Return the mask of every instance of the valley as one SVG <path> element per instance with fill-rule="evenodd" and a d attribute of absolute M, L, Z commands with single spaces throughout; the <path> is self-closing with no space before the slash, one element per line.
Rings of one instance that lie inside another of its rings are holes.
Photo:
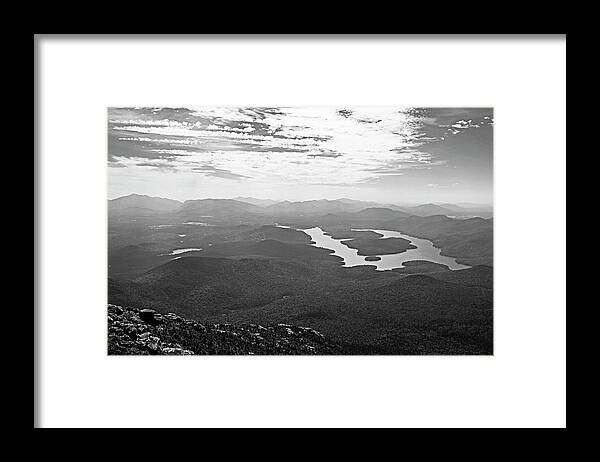
<path fill-rule="evenodd" d="M 449 214 L 426 214 L 440 212 L 437 207 L 413 208 L 343 199 L 291 202 L 249 198 L 227 199 L 202 199 L 182 202 L 131 194 L 108 202 L 108 303 L 139 309 L 149 308 L 161 313 L 172 312 L 198 322 L 271 325 L 286 324 L 314 329 L 336 342 L 348 354 L 493 354 L 493 223 L 491 208 L 474 217 L 478 210 L 445 204 L 437 206 Z"/>

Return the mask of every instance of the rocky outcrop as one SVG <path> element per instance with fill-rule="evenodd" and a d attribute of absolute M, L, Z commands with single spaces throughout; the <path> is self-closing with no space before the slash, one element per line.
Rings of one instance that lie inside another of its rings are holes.
<path fill-rule="evenodd" d="M 341 348 L 328 340 L 320 333 L 310 328 L 281 324 L 266 326 L 251 324 L 204 324 L 183 318 L 173 313 L 161 314 L 153 310 L 131 308 L 108 304 L 108 355 L 187 355 L 204 354 L 227 355 L 328 355 L 341 353 Z"/>

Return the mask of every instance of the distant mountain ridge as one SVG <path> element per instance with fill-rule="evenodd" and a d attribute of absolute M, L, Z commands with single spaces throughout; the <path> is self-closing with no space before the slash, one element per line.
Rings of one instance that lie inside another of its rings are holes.
<path fill-rule="evenodd" d="M 359 212 L 366 209 L 373 208 L 384 208 L 395 211 L 402 211 L 401 207 L 391 204 L 383 204 L 372 202 L 357 201 L 348 199 L 340 199 L 332 200 L 323 199 L 319 200 L 312 200 L 295 202 L 285 201 L 280 202 L 265 208 L 266 213 L 280 215 L 290 215 L 301 216 L 323 214 L 352 213 Z"/>
<path fill-rule="evenodd" d="M 263 207 L 232 199 L 198 199 L 185 201 L 179 209 L 178 212 L 185 213 L 193 212 L 202 213 L 215 213 L 222 214 L 226 212 L 249 212 L 260 213 Z"/>
<path fill-rule="evenodd" d="M 108 201 L 108 207 L 109 211 L 123 210 L 130 208 L 139 208 L 160 211 L 170 211 L 178 209 L 182 204 L 182 202 L 175 200 L 166 198 L 135 194 L 132 194 L 116 198 Z"/>
<path fill-rule="evenodd" d="M 233 214 L 255 214 L 260 215 L 300 217 L 337 214 L 357 213 L 377 209 L 382 211 L 386 210 L 400 213 L 405 216 L 412 215 L 423 217 L 438 215 L 443 215 L 451 217 L 465 217 L 480 216 L 484 218 L 492 217 L 491 207 L 481 206 L 474 204 L 466 204 L 462 206 L 455 204 L 442 204 L 430 203 L 413 206 L 403 206 L 387 203 L 380 203 L 372 201 L 363 201 L 345 198 L 331 200 L 325 199 L 298 201 L 279 201 L 268 199 L 258 199 L 250 197 L 237 197 L 233 199 L 225 199 L 211 198 L 187 200 L 183 202 L 171 199 L 137 194 L 132 194 L 107 201 L 109 212 L 123 213 L 141 211 L 154 212 L 176 212 L 193 218 L 193 214 L 206 215 L 229 216 Z"/>
<path fill-rule="evenodd" d="M 280 201 L 268 199 L 259 199 L 251 197 L 240 197 L 238 196 L 233 199 L 241 202 L 245 202 L 250 204 L 259 206 L 263 207 L 276 204 L 276 203 L 281 202 Z"/>
<path fill-rule="evenodd" d="M 455 214 L 456 210 L 451 210 L 442 206 L 431 203 L 427 204 L 424 204 L 412 207 L 404 207 L 403 210 L 409 214 L 414 215 L 421 216 L 444 215 L 451 215 Z"/>

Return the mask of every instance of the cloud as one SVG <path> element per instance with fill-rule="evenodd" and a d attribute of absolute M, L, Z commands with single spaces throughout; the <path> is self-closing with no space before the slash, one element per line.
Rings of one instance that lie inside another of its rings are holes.
<path fill-rule="evenodd" d="M 342 156 L 342 154 L 334 152 L 313 152 L 306 155 L 313 158 L 317 157 L 332 158 L 336 158 Z"/>
<path fill-rule="evenodd" d="M 135 163 L 135 166 L 140 167 L 148 167 L 156 169 L 165 172 L 176 172 L 177 170 L 173 164 L 167 161 L 160 160 L 153 162 L 141 162 Z"/>
<path fill-rule="evenodd" d="M 210 176 L 227 179 L 237 180 L 246 178 L 250 178 L 249 177 L 231 172 L 227 170 L 211 167 L 213 168 L 194 168 L 193 170 L 200 173 L 204 173 L 206 176 Z"/>
<path fill-rule="evenodd" d="M 443 188 L 453 188 L 461 184 L 459 183 L 461 182 L 454 182 L 450 184 L 429 183 L 425 185 L 429 188 L 445 189 Z"/>
<path fill-rule="evenodd" d="M 427 151 L 430 143 L 443 143 L 446 138 L 493 123 L 492 109 L 439 109 L 379 107 L 335 108 L 319 107 L 278 108 L 268 107 L 217 107 L 149 108 L 110 108 L 108 115 L 108 159 L 112 167 L 149 167 L 167 172 L 178 171 L 199 173 L 224 179 L 239 180 L 249 179 L 278 184 L 367 184 L 381 176 L 404 175 L 411 170 L 429 169 L 444 165 L 448 161 Z"/>

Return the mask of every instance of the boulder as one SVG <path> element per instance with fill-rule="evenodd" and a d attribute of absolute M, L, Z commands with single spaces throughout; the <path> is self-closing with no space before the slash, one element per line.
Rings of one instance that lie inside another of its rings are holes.
<path fill-rule="evenodd" d="M 123 310 L 120 306 L 109 304 L 108 306 L 109 310 L 119 316 L 119 315 L 123 314 L 124 311 Z"/>
<path fill-rule="evenodd" d="M 126 332 L 129 337 L 134 340 L 136 339 L 138 332 L 136 327 L 131 326 L 127 328 Z"/>
<path fill-rule="evenodd" d="M 139 317 L 144 321 L 151 323 L 155 322 L 156 311 L 151 309 L 141 309 L 139 313 Z"/>
<path fill-rule="evenodd" d="M 180 347 L 167 347 L 162 349 L 162 354 L 167 355 L 191 355 L 195 354 L 192 351 L 183 349 Z"/>

